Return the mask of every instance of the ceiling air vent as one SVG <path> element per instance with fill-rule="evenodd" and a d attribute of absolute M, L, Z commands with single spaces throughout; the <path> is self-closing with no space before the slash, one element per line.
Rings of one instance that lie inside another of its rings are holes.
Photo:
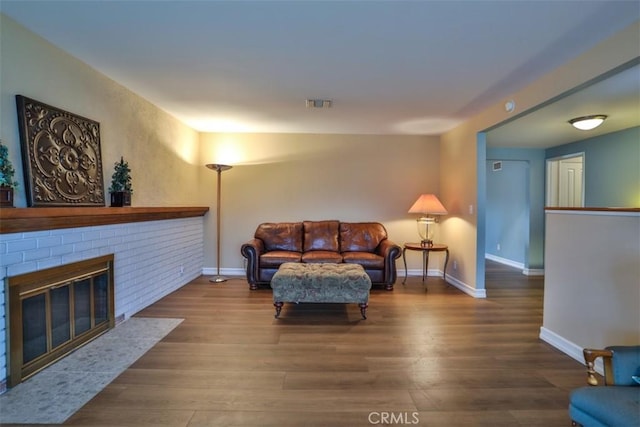
<path fill-rule="evenodd" d="M 332 100 L 322 99 L 307 99 L 306 102 L 306 107 L 310 109 L 314 109 L 331 108 L 332 104 Z"/>

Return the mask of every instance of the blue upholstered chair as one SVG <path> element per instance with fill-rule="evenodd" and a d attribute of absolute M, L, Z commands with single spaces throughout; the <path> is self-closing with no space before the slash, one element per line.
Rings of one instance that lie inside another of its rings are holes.
<path fill-rule="evenodd" d="M 612 346 L 603 350 L 585 349 L 584 356 L 587 368 L 587 381 L 589 385 L 573 390 L 570 394 L 569 414 L 573 425 L 580 425 L 586 427 L 625 427 L 640 426 L 640 346 Z M 604 385 L 599 386 L 595 374 L 594 366 L 595 360 L 602 356 L 604 367 Z"/>

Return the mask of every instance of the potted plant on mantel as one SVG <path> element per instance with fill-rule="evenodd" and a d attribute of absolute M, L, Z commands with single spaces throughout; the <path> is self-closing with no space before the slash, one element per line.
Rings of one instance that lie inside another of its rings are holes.
<path fill-rule="evenodd" d="M 114 164 L 114 172 L 112 176 L 111 186 L 109 187 L 111 207 L 116 207 L 131 206 L 131 195 L 133 192 L 131 181 L 131 171 L 127 162 L 126 163 L 122 156 L 120 161 Z"/>
<path fill-rule="evenodd" d="M 0 208 L 5 207 L 14 207 L 14 190 L 17 186 L 17 184 L 14 180 L 15 171 L 8 157 L 8 148 L 0 142 Z"/>

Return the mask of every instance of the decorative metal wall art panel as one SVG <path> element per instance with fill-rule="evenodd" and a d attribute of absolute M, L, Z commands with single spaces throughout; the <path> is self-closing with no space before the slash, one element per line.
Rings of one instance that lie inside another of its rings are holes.
<path fill-rule="evenodd" d="M 104 206 L 105 202 L 104 196 L 99 123 L 20 95 L 16 95 L 24 174 L 28 205 L 33 207 L 46 206 Z"/>

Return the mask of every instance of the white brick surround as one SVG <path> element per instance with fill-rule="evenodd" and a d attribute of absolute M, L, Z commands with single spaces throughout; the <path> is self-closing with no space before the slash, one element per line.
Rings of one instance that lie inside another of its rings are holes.
<path fill-rule="evenodd" d="M 113 253 L 115 257 L 114 267 L 115 295 L 115 315 L 127 318 L 202 274 L 203 268 L 203 250 L 204 222 L 203 217 L 139 222 L 132 223 L 30 232 L 5 234 L 0 234 L 0 278 L 3 284 L 0 294 L 0 386 L 5 383 L 7 372 L 7 341 L 6 278 L 21 274 Z"/>

